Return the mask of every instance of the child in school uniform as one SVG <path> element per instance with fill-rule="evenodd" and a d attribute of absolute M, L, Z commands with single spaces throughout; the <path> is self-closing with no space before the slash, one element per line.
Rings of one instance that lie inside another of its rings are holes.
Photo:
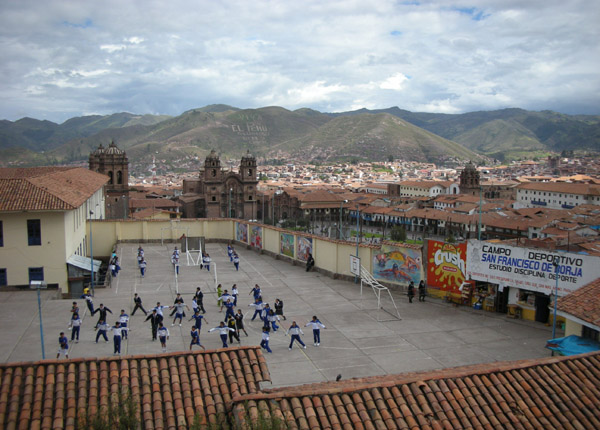
<path fill-rule="evenodd" d="M 127 326 L 128 328 L 129 314 L 128 316 L 122 308 L 119 318 L 120 327 L 125 330 L 122 330 L 122 338 L 127 340 L 128 336 L 128 331 Z"/>
<path fill-rule="evenodd" d="M 114 355 L 120 355 L 121 353 L 121 341 L 124 329 L 124 328 L 120 326 L 120 322 L 116 321 L 115 326 L 111 327 L 111 331 L 113 332 L 114 352 Z"/>
<path fill-rule="evenodd" d="M 260 346 L 265 349 L 268 353 L 272 353 L 272 351 L 269 346 L 269 339 L 270 339 L 268 327 L 263 327 L 262 338 L 262 342 L 261 340 Z"/>
<path fill-rule="evenodd" d="M 192 326 L 190 334 L 191 336 L 190 348 L 188 349 L 192 350 L 193 345 L 197 345 L 201 347 L 204 351 L 206 349 L 200 342 L 199 332 L 196 327 L 197 326 Z"/>
<path fill-rule="evenodd" d="M 58 359 L 62 353 L 68 360 L 69 356 L 69 349 L 68 340 L 64 332 L 61 332 L 58 339 L 59 343 L 59 348 L 56 359 Z"/>
<path fill-rule="evenodd" d="M 76 341 L 74 342 L 78 344 L 79 340 L 80 329 L 82 322 L 77 312 L 73 313 L 72 317 L 69 323 L 69 327 L 72 331 L 71 336 L 71 341 Z"/>
<path fill-rule="evenodd" d="M 105 342 L 109 343 L 108 342 L 107 332 L 110 327 L 108 324 L 106 324 L 104 320 L 100 320 L 97 326 L 96 344 L 101 336 L 104 336 Z"/>
<path fill-rule="evenodd" d="M 291 352 L 294 341 L 296 341 L 300 344 L 301 344 L 303 349 L 306 349 L 306 346 L 300 337 L 301 333 L 303 336 L 304 334 L 301 329 L 297 324 L 296 321 L 293 321 L 291 326 L 290 327 L 286 332 L 286 336 L 288 333 L 291 337 L 291 340 L 289 345 L 289 349 Z"/>
<path fill-rule="evenodd" d="M 235 330 L 227 326 L 226 327 L 224 322 L 220 322 L 220 326 L 210 329 L 209 332 L 217 331 L 218 329 L 222 343 L 222 348 L 226 348 L 228 347 L 227 340 L 227 336 L 228 332 L 236 331 Z"/>
<path fill-rule="evenodd" d="M 326 327 L 321 323 L 317 317 L 318 316 L 313 316 L 311 321 L 309 322 L 304 326 L 308 327 L 310 326 L 313 330 L 314 346 L 320 346 L 320 329 L 326 329 Z"/>
<path fill-rule="evenodd" d="M 157 330 L 163 353 L 164 351 L 165 353 L 167 349 L 166 342 L 169 337 L 169 333 L 168 329 L 164 326 L 162 322 L 160 322 Z"/>

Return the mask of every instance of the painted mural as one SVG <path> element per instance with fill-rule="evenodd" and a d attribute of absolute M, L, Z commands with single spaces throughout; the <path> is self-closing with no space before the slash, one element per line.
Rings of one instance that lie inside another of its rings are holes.
<path fill-rule="evenodd" d="M 412 281 L 417 285 L 422 278 L 423 269 L 422 264 L 421 250 L 417 249 L 386 245 L 382 245 L 381 250 L 374 254 L 373 263 L 373 274 L 374 278 L 393 283 L 406 284 Z"/>
<path fill-rule="evenodd" d="M 298 260 L 304 261 L 308 261 L 308 254 L 312 254 L 313 241 L 312 238 L 302 237 L 304 236 L 297 236 L 297 250 L 296 255 Z"/>
<path fill-rule="evenodd" d="M 427 267 L 427 285 L 445 291 L 455 293 L 459 293 L 458 288 L 462 285 L 466 278 L 466 263 L 467 243 L 453 244 L 438 241 L 428 240 Z"/>
<path fill-rule="evenodd" d="M 294 258 L 294 235 L 290 234 L 282 233 L 280 235 L 280 253 L 289 257 Z"/>
<path fill-rule="evenodd" d="M 251 228 L 250 239 L 250 245 L 256 248 L 261 249 L 262 249 L 263 240 L 262 239 L 262 227 L 258 226 L 252 226 Z"/>
<path fill-rule="evenodd" d="M 236 240 L 241 242 L 248 243 L 248 228 L 247 224 L 243 224 L 238 222 L 236 222 Z"/>

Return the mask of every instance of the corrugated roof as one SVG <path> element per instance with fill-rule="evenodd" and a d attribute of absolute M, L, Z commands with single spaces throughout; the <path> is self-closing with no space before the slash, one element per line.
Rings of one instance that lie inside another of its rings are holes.
<path fill-rule="evenodd" d="M 0 211 L 72 210 L 80 206 L 86 201 L 110 179 L 106 176 L 83 168 L 53 167 L 38 167 L 34 168 L 0 168 Z"/>

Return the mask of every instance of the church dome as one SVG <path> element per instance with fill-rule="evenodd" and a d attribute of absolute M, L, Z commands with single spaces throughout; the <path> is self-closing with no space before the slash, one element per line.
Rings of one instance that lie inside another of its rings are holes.
<path fill-rule="evenodd" d="M 104 151 L 105 154 L 110 155 L 123 155 L 125 152 L 117 147 L 114 142 L 115 141 L 112 141 L 108 148 Z"/>

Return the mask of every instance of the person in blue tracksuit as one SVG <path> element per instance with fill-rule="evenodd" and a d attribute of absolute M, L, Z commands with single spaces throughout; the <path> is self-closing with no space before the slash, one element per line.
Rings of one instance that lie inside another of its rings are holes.
<path fill-rule="evenodd" d="M 233 263 L 236 269 L 236 271 L 239 271 L 239 267 L 240 259 L 237 253 L 234 253 L 233 256 Z"/>
<path fill-rule="evenodd" d="M 195 320 L 194 326 L 197 328 L 198 332 L 201 330 L 202 324 L 202 320 L 205 319 L 205 322 L 208 322 L 203 315 L 200 314 L 200 309 L 196 309 L 194 315 L 193 314 L 189 321 Z"/>
<path fill-rule="evenodd" d="M 234 261 L 233 260 L 233 256 L 234 250 L 232 246 L 230 245 L 228 245 L 227 248 L 227 253 L 230 259 L 230 262 Z"/>
<path fill-rule="evenodd" d="M 258 284 L 255 284 L 255 285 L 250 292 L 249 295 L 253 295 L 255 299 L 261 298 L 262 296 L 261 288 L 260 288 Z"/>
<path fill-rule="evenodd" d="M 211 258 L 208 253 L 205 253 L 202 259 L 203 266 L 210 272 L 210 268 Z"/>
<path fill-rule="evenodd" d="M 326 329 L 325 325 L 322 324 L 317 317 L 318 316 L 312 316 L 312 321 L 308 322 L 305 326 L 307 327 L 311 327 L 313 330 L 314 346 L 320 346 L 320 329 Z"/>
<path fill-rule="evenodd" d="M 122 308 L 119 318 L 120 327 L 123 329 L 122 332 L 122 338 L 127 340 L 128 336 L 128 328 L 127 330 L 129 319 L 129 314 L 128 316 Z"/>
<path fill-rule="evenodd" d="M 69 326 L 72 331 L 71 336 L 71 341 L 75 341 L 75 343 L 78 343 L 79 341 L 80 328 L 82 323 L 82 321 L 79 316 L 78 313 L 73 313 L 72 317 L 69 323 Z"/>
<path fill-rule="evenodd" d="M 123 330 L 127 330 L 127 329 L 120 326 L 120 322 L 116 321 L 115 326 L 111 327 L 111 331 L 113 332 L 114 352 L 114 356 L 115 355 L 121 354 L 121 340 L 122 338 Z"/>
<path fill-rule="evenodd" d="M 162 322 L 160 322 L 158 326 L 158 331 L 157 329 L 159 339 L 161 343 L 162 351 L 166 352 L 167 349 L 166 342 L 169 338 L 169 333 L 168 329 L 164 326 Z"/>
<path fill-rule="evenodd" d="M 199 332 L 196 326 L 194 324 L 191 329 L 190 336 L 191 334 L 190 350 L 192 350 L 193 345 L 197 345 L 201 347 L 204 351 L 206 349 L 200 342 Z"/>
<path fill-rule="evenodd" d="M 261 340 L 260 346 L 265 349 L 268 353 L 272 353 L 272 351 L 269 346 L 269 339 L 270 339 L 268 327 L 263 327 L 262 338 L 262 342 Z"/>
<path fill-rule="evenodd" d="M 110 327 L 108 324 L 106 324 L 104 320 L 100 320 L 97 326 L 97 329 L 96 342 L 97 344 L 100 337 L 100 336 L 104 336 L 105 342 L 109 343 L 108 342 L 107 332 Z"/>
<path fill-rule="evenodd" d="M 225 316 L 224 321 L 228 321 L 229 318 L 234 318 L 234 304 L 232 300 L 230 299 L 226 299 L 228 300 L 224 303 L 225 309 L 226 307 L 226 312 Z"/>
<path fill-rule="evenodd" d="M 237 302 L 239 293 L 236 283 L 232 286 L 232 290 L 231 294 L 233 297 L 233 302 L 234 306 L 237 306 Z"/>
<path fill-rule="evenodd" d="M 220 326 L 210 329 L 209 332 L 217 331 L 218 330 L 222 341 L 222 345 L 223 349 L 228 347 L 227 340 L 227 336 L 228 332 L 233 331 L 235 332 L 235 330 L 229 327 L 225 326 L 225 322 L 220 322 Z"/>
<path fill-rule="evenodd" d="M 261 314 L 263 310 L 263 303 L 259 298 L 255 298 L 255 303 L 248 304 L 249 307 L 254 307 L 255 310 L 252 318 L 251 321 L 255 321 L 256 316 L 259 316 L 262 321 L 262 317 Z"/>
<path fill-rule="evenodd" d="M 270 308 L 267 317 L 267 321 L 268 325 L 270 323 L 274 333 L 275 332 L 277 331 L 279 327 L 277 324 L 278 320 L 279 322 L 280 320 L 279 316 L 275 314 L 275 312 L 271 309 Z"/>
<path fill-rule="evenodd" d="M 291 326 L 290 327 L 286 332 L 286 336 L 288 333 L 291 337 L 291 340 L 289 346 L 289 350 L 292 350 L 292 348 L 294 341 L 297 341 L 306 350 L 306 346 L 300 337 L 301 333 L 303 336 L 304 334 L 301 329 L 294 320 Z"/>

